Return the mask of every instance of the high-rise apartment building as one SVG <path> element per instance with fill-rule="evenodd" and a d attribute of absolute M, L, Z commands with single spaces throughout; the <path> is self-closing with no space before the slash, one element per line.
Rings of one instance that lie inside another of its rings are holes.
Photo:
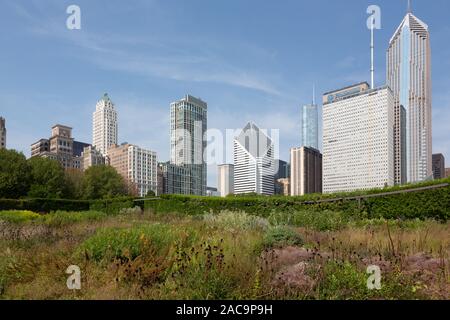
<path fill-rule="evenodd" d="M 301 146 L 311 147 L 317 150 L 319 149 L 319 132 L 318 134 L 319 118 L 318 107 L 314 102 L 311 104 L 302 106 L 301 111 L 301 119 L 300 123 L 301 129 Z"/>
<path fill-rule="evenodd" d="M 395 114 L 395 129 L 394 133 L 395 143 L 395 180 L 396 184 L 412 183 L 432 178 L 432 110 L 431 87 L 431 55 L 430 36 L 428 26 L 409 11 L 391 38 L 387 52 L 387 84 L 393 91 Z"/>
<path fill-rule="evenodd" d="M 207 103 L 190 95 L 186 95 L 183 99 L 172 103 L 170 109 L 170 135 L 171 147 L 170 151 L 171 159 L 170 164 L 184 168 L 176 171 L 183 172 L 189 176 L 183 180 L 189 184 L 182 188 L 186 194 L 201 195 L 206 195 L 207 179 L 207 167 L 203 157 L 206 146 L 205 134 L 207 129 Z"/>
<path fill-rule="evenodd" d="M 271 139 L 253 123 L 248 123 L 239 136 L 234 139 L 234 186 L 235 194 L 242 194 L 253 193 L 265 195 L 274 195 L 274 147 Z"/>
<path fill-rule="evenodd" d="M 231 194 L 234 194 L 234 165 L 232 164 L 224 164 L 218 166 L 218 191 L 221 197 L 225 197 Z"/>
<path fill-rule="evenodd" d="M 134 187 L 140 196 L 145 196 L 151 190 L 157 193 L 157 157 L 156 152 L 146 150 L 131 144 L 122 144 L 121 146 L 113 145 L 108 148 L 108 157 L 110 165 L 116 169 L 120 175 Z"/>
<path fill-rule="evenodd" d="M 443 155 L 444 154 L 433 154 L 432 159 L 432 163 L 433 173 L 434 179 L 442 179 L 446 177 L 445 170 L 445 159 Z"/>
<path fill-rule="evenodd" d="M 291 164 L 290 183 L 290 192 L 292 196 L 296 196 L 315 193 L 322 193 L 322 155 L 317 149 L 306 147 L 301 147 L 299 148 L 292 148 L 290 151 Z"/>
<path fill-rule="evenodd" d="M 7 134 L 6 126 L 6 122 L 5 118 L 1 117 L 0 118 L 0 149 L 5 149 L 6 147 L 6 132 Z"/>
<path fill-rule="evenodd" d="M 108 152 L 108 148 L 112 145 L 118 145 L 118 116 L 114 104 L 106 93 L 105 93 L 103 97 L 97 102 L 96 106 L 96 110 L 93 114 L 93 146 L 105 156 Z"/>
<path fill-rule="evenodd" d="M 160 180 L 159 178 L 158 184 L 159 194 L 181 194 L 186 195 L 191 194 L 191 180 L 192 176 L 189 168 L 184 166 L 180 166 L 167 162 L 165 163 L 159 163 L 158 167 Z"/>
<path fill-rule="evenodd" d="M 344 191 L 364 190 L 394 185 L 394 101 L 392 91 L 386 86 L 370 90 L 368 83 L 364 82 L 357 85 L 324 94 L 323 99 L 323 192 L 328 193 Z"/>

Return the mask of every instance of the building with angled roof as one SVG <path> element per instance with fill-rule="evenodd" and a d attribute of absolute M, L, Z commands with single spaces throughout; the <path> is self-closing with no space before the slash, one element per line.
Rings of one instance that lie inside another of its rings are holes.
<path fill-rule="evenodd" d="M 431 50 L 429 29 L 427 25 L 408 10 L 408 12 L 390 40 L 387 52 L 387 85 L 393 90 L 395 115 L 395 128 L 394 132 L 395 146 L 395 184 L 413 183 L 432 178 L 432 101 L 431 92 L 432 88 L 431 81 Z"/>
<path fill-rule="evenodd" d="M 264 195 L 274 195 L 274 176 L 275 172 L 274 157 L 274 146 L 272 140 L 253 123 L 249 122 L 244 128 L 239 135 L 234 140 L 234 194 L 245 194 L 254 193 Z"/>

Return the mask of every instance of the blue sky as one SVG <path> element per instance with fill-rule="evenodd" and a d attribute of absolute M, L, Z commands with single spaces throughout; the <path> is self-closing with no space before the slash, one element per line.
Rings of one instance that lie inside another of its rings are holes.
<path fill-rule="evenodd" d="M 290 0 L 277 1 L 273 0 L 132 0 L 0 0 L 0 32 L 2 41 L 0 52 L 0 115 L 7 118 L 8 147 L 23 151 L 28 157 L 31 142 L 50 135 L 50 127 L 57 123 L 73 126 L 75 140 L 91 142 L 92 116 L 96 102 L 107 91 L 119 111 L 119 140 L 129 142 L 158 152 L 159 160 L 169 160 L 169 103 L 189 93 L 208 102 L 208 127 L 224 130 L 242 128 L 250 119 L 263 128 L 280 130 L 280 158 L 287 160 L 289 148 L 299 145 L 299 106 L 311 102 L 312 84 L 316 83 L 317 101 L 321 93 L 361 81 L 369 81 L 370 58 L 366 8 L 371 4 L 380 5 L 382 12 L 382 29 L 376 32 L 376 83 L 381 86 L 385 81 L 385 54 L 388 41 L 406 13 L 407 0 L 316 0 L 312 1 Z M 450 0 L 413 0 L 413 12 L 430 26 L 432 40 L 433 90 L 433 152 L 443 152 L 450 162 L 450 23 L 448 18 Z M 66 8 L 72 4 L 80 5 L 82 15 L 82 30 L 66 29 Z M 209 185 L 216 186 L 216 166 L 210 166 L 208 174 Z"/>

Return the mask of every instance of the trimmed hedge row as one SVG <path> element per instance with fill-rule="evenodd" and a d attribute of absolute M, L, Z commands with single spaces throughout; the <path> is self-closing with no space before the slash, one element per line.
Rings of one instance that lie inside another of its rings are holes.
<path fill-rule="evenodd" d="M 321 211 L 325 210 L 349 212 L 365 212 L 369 218 L 406 219 L 413 219 L 418 218 L 422 219 L 429 218 L 446 221 L 450 219 L 450 187 L 444 188 L 392 195 L 376 198 L 369 198 L 360 202 L 353 200 L 344 200 L 331 203 L 307 204 L 299 198 L 281 197 L 232 197 L 226 198 L 166 195 L 157 200 L 145 201 L 144 208 L 149 209 L 157 213 L 180 213 L 188 215 L 195 215 L 212 212 L 216 213 L 224 210 L 241 211 L 265 217 L 269 216 L 274 211 L 299 211 L 304 210 L 313 211 Z"/>
<path fill-rule="evenodd" d="M 17 200 L 11 199 L 0 199 L 0 210 L 27 210 L 35 212 L 46 213 L 59 210 L 64 211 L 85 211 L 94 210 L 104 212 L 108 214 L 116 214 L 123 208 L 130 208 L 134 207 L 133 198 L 118 198 L 120 199 L 104 200 L 96 200 L 92 201 L 86 200 L 76 200 L 54 199 L 21 199 Z"/>

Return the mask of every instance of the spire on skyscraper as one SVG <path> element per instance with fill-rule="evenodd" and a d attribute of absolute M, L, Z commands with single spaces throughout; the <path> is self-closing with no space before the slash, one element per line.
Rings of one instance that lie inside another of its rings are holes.
<path fill-rule="evenodd" d="M 411 0 L 408 0 L 408 4 L 407 13 L 412 13 Z"/>

